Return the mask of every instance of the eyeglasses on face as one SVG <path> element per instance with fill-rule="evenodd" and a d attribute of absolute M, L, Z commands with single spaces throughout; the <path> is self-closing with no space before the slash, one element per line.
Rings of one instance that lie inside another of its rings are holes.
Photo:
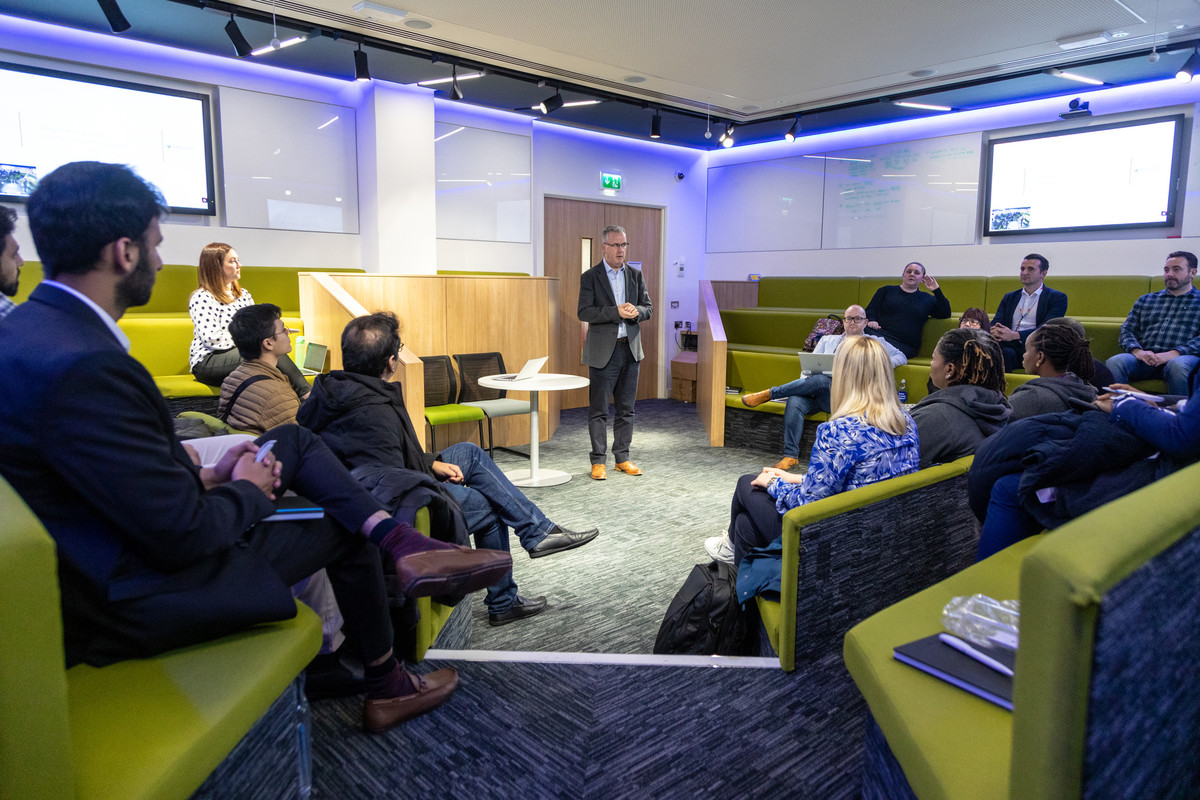
<path fill-rule="evenodd" d="M 628 248 L 629 242 L 614 243 L 604 242 L 603 243 L 604 246 L 616 248 Z"/>
<path fill-rule="evenodd" d="M 845 322 L 858 323 L 866 322 L 868 318 L 861 316 L 848 316 L 843 318 Z"/>

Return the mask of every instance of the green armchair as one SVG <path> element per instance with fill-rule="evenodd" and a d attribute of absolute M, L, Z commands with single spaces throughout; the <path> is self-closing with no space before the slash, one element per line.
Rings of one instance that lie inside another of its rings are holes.
<path fill-rule="evenodd" d="M 8 483 L 0 479 L 0 649 L 0 800 L 39 798 L 189 798 L 216 769 L 214 781 L 272 785 L 276 796 L 299 795 L 308 778 L 307 708 L 298 676 L 320 646 L 321 626 L 314 613 L 300 606 L 296 619 L 258 626 L 218 640 L 101 668 L 81 665 L 65 670 L 55 547 L 42 525 Z M 261 734 L 288 742 L 289 762 L 238 755 L 227 758 L 239 743 Z"/>
<path fill-rule="evenodd" d="M 798 660 L 813 661 L 831 652 L 836 653 L 847 630 L 875 612 L 971 564 L 977 545 L 977 524 L 966 503 L 966 474 L 973 460 L 972 456 L 835 495 L 791 510 L 783 517 L 783 557 L 780 601 L 776 602 L 759 597 L 757 602 L 764 630 L 763 655 L 777 655 L 782 669 L 792 672 Z"/>

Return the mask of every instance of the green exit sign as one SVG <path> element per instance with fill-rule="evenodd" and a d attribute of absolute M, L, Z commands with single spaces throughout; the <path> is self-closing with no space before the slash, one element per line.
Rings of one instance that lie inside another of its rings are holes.
<path fill-rule="evenodd" d="M 608 190 L 619 191 L 621 188 L 622 177 L 618 174 L 601 172 L 601 181 L 602 189 Z"/>

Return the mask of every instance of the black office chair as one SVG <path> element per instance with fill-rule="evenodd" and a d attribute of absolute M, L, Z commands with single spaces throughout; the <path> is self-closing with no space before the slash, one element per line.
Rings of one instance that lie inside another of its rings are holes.
<path fill-rule="evenodd" d="M 459 403 L 483 409 L 488 421 L 488 453 L 493 456 L 494 442 L 492 419 L 497 417 L 530 414 L 531 406 L 528 400 L 508 399 L 505 391 L 481 386 L 477 379 L 482 376 L 506 374 L 503 358 L 499 352 L 469 354 L 457 354 L 453 356 L 459 367 L 461 389 Z M 500 448 L 528 458 L 528 454 L 502 447 Z"/>
<path fill-rule="evenodd" d="M 457 403 L 458 388 L 450 358 L 444 355 L 421 356 L 424 367 L 425 399 L 425 418 L 430 427 L 430 436 L 431 452 L 437 453 L 435 426 L 439 425 L 473 421 L 477 422 L 481 447 L 483 443 L 483 420 L 487 417 L 481 408 Z"/>

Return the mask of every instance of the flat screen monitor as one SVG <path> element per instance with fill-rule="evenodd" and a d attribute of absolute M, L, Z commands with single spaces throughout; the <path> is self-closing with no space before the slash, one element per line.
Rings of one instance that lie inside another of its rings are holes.
<path fill-rule="evenodd" d="M 172 213 L 215 215 L 213 158 L 209 98 L 205 95 L 0 62 L 0 197 L 0 201 L 23 201 L 33 191 L 39 179 L 64 163 L 87 160 L 126 164 L 161 191 Z"/>
<path fill-rule="evenodd" d="M 1174 226 L 1178 192 L 1184 116 L 1174 115 L 989 141 L 985 190 L 984 236 Z"/>

